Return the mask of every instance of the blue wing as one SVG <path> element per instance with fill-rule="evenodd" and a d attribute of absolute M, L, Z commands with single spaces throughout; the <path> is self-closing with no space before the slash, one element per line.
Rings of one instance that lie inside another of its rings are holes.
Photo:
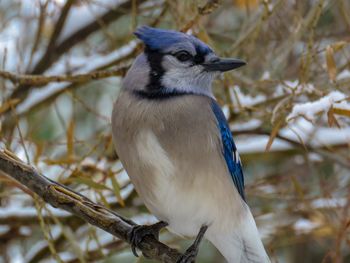
<path fill-rule="evenodd" d="M 215 100 L 212 100 L 212 104 L 211 106 L 218 123 L 218 127 L 220 131 L 223 147 L 222 152 L 224 156 L 227 166 L 232 178 L 235 185 L 239 193 L 243 200 L 245 200 L 244 187 L 244 180 L 242 168 L 240 159 L 228 124 L 224 115 L 220 107 Z"/>

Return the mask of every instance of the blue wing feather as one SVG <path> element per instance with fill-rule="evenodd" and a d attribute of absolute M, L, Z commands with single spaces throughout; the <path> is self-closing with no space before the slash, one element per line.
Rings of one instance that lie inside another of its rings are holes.
<path fill-rule="evenodd" d="M 242 168 L 240 159 L 230 130 L 229 126 L 223 113 L 220 107 L 215 100 L 212 100 L 212 109 L 218 123 L 218 127 L 220 131 L 223 149 L 222 150 L 227 166 L 232 178 L 235 185 L 239 193 L 243 200 L 245 200 L 244 187 L 244 180 Z"/>

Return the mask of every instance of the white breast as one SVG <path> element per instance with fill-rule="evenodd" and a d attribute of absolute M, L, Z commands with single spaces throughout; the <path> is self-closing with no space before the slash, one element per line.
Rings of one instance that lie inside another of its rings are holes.
<path fill-rule="evenodd" d="M 222 214 L 230 211 L 234 208 L 232 204 L 233 199 L 232 195 L 233 191 L 232 179 L 225 174 L 227 170 L 221 169 L 212 162 L 205 165 L 205 169 L 196 169 L 197 166 L 184 166 L 171 159 L 155 134 L 150 129 L 144 129 L 139 132 L 136 142 L 136 146 L 139 162 L 148 167 L 151 174 L 144 175 L 142 180 L 152 181 L 152 186 L 148 188 L 152 192 L 138 191 L 149 210 L 160 219 L 167 222 L 171 231 L 184 236 L 196 236 L 201 225 L 210 225 L 218 218 L 222 217 Z M 230 221 L 234 220 L 235 215 L 227 218 Z M 191 155 L 187 157 L 191 161 Z M 225 178 L 220 180 L 219 177 Z M 143 184 L 148 183 L 143 181 Z"/>
<path fill-rule="evenodd" d="M 175 233 L 186 236 L 195 236 L 200 228 L 210 217 L 207 215 L 210 209 L 202 209 L 198 205 L 205 203 L 208 205 L 212 200 L 206 200 L 200 190 L 205 190 L 200 187 L 195 187 L 189 191 L 184 191 L 183 186 L 183 182 L 180 176 L 181 171 L 176 168 L 154 133 L 150 130 L 141 130 L 136 141 L 136 146 L 138 153 L 140 162 L 149 167 L 152 172 L 151 176 L 153 184 L 152 188 L 152 193 L 143 193 L 140 191 L 141 196 L 149 210 L 160 219 L 169 223 L 169 228 Z M 195 171 L 186 171 L 193 173 Z"/>
<path fill-rule="evenodd" d="M 160 178 L 164 177 L 168 177 L 173 175 L 175 169 L 172 163 L 167 154 L 160 144 L 154 133 L 150 130 L 142 130 L 139 134 L 136 141 L 136 147 L 141 161 L 145 164 L 153 167 L 155 175 Z"/>
<path fill-rule="evenodd" d="M 152 185 L 150 188 L 152 193 L 144 193 L 140 190 L 140 195 L 144 195 L 142 197 L 146 205 L 160 220 L 169 221 L 169 211 L 172 206 L 171 201 L 175 199 L 176 193 L 172 191 L 174 186 L 172 183 L 175 172 L 175 168 L 168 155 L 159 142 L 154 133 L 150 130 L 141 130 L 137 136 L 136 145 L 137 152 L 140 161 L 144 166 L 148 167 L 148 169 L 152 173 L 146 176 L 152 181 Z M 142 179 L 147 181 L 147 178 Z"/>

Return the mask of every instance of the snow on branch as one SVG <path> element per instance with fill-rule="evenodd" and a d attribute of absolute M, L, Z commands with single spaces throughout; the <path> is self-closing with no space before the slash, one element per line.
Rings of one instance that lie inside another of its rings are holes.
<path fill-rule="evenodd" d="M 346 95 L 338 91 L 332 91 L 327 95 L 323 97 L 318 100 L 311 102 L 302 103 L 294 105 L 292 112 L 287 116 L 287 122 L 300 116 L 304 116 L 309 120 L 314 120 L 315 116 L 316 115 L 321 112 L 328 112 L 332 107 L 350 111 L 350 103 L 345 100 L 350 98 Z"/>

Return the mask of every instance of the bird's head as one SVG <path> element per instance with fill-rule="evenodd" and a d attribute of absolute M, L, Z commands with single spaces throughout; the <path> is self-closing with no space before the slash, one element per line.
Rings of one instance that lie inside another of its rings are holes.
<path fill-rule="evenodd" d="M 147 68 L 148 72 L 148 76 L 147 85 L 143 85 L 144 92 L 165 92 L 170 91 L 178 93 L 188 93 L 203 94 L 212 96 L 211 85 L 214 78 L 220 73 L 234 69 L 245 65 L 244 61 L 237 59 L 226 59 L 218 57 L 211 48 L 196 37 L 183 33 L 171 30 L 165 30 L 142 26 L 136 30 L 135 35 L 144 43 L 145 47 L 144 53 L 136 60 L 133 67 L 140 65 Z M 141 72 L 137 69 L 136 72 Z"/>

